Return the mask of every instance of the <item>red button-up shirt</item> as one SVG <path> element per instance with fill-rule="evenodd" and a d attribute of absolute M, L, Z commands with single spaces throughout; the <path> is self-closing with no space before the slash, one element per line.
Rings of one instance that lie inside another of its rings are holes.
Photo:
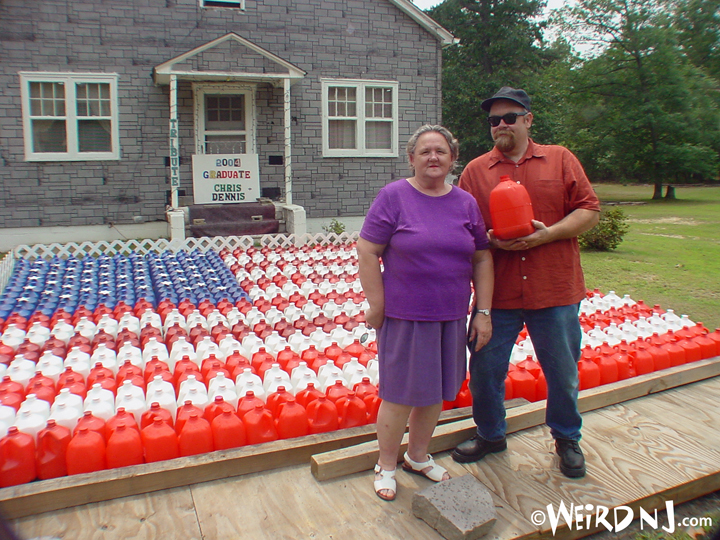
<path fill-rule="evenodd" d="M 567 149 L 560 146 L 535 144 L 531 139 L 526 153 L 517 163 L 507 158 L 496 148 L 470 162 L 461 175 L 459 186 L 473 195 L 477 201 L 488 229 L 493 228 L 489 205 L 490 193 L 504 174 L 526 187 L 531 200 L 535 219 L 550 227 L 578 208 L 600 211 L 599 201 L 578 159 Z M 538 309 L 573 304 L 583 299 L 586 292 L 577 238 L 559 240 L 522 251 L 493 250 L 495 281 L 493 307 L 499 309 Z"/>

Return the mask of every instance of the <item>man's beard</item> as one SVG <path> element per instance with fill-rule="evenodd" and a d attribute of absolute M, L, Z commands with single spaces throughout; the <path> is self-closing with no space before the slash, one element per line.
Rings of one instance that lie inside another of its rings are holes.
<path fill-rule="evenodd" d="M 506 153 L 511 151 L 515 148 L 516 144 L 516 138 L 513 132 L 509 131 L 503 131 L 498 134 L 495 138 L 495 145 L 501 153 Z"/>

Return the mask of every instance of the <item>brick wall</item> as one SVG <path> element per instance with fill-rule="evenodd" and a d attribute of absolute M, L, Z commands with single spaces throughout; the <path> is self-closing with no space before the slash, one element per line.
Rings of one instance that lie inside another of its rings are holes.
<path fill-rule="evenodd" d="M 0 114 L 3 118 L 0 142 L 0 227 L 79 225 L 131 222 L 136 215 L 150 220 L 163 219 L 169 190 L 168 147 L 169 87 L 154 85 L 151 75 L 153 67 L 232 31 L 307 72 L 307 76 L 292 87 L 293 201 L 305 207 L 310 218 L 363 215 L 380 187 L 408 172 L 403 145 L 419 124 L 440 121 L 440 42 L 387 0 L 246 0 L 246 11 L 199 7 L 199 0 L 141 0 L 77 2 L 70 0 L 3 0 L 0 4 Z M 120 161 L 32 162 L 24 161 L 19 71 L 118 73 Z M 321 77 L 399 81 L 399 158 L 323 158 L 321 144 Z M 269 156 L 283 156 L 283 90 L 261 83 L 256 90 L 257 149 L 260 156 L 261 187 L 284 187 L 283 165 L 269 165 Z M 278 67 L 235 43 L 226 42 L 227 49 L 210 50 L 187 61 L 192 69 L 226 69 L 241 63 L 245 71 L 276 71 Z M 191 83 L 179 82 L 181 189 L 192 194 L 191 157 L 194 151 L 194 110 Z"/>

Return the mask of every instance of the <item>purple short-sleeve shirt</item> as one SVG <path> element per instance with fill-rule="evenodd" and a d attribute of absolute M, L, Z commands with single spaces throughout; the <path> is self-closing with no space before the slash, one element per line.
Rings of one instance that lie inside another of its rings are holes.
<path fill-rule="evenodd" d="M 489 248 L 484 223 L 475 199 L 468 193 L 454 186 L 448 194 L 437 197 L 426 195 L 414 188 L 405 178 L 389 184 L 380 190 L 365 219 L 360 236 L 373 243 L 386 245 L 382 258 L 386 316 L 400 319 L 423 321 L 447 321 L 460 319 L 467 315 L 471 290 L 473 252 Z"/>

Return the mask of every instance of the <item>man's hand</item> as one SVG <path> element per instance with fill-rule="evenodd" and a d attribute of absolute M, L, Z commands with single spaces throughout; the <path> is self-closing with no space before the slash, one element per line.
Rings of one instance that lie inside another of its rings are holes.
<path fill-rule="evenodd" d="M 509 240 L 502 240 L 497 238 L 494 234 L 493 229 L 488 230 L 488 238 L 492 247 L 505 250 L 514 251 L 520 251 L 529 249 L 549 242 L 553 240 L 550 230 L 543 222 L 536 220 L 532 220 L 532 224 L 537 230 L 529 235 Z"/>

